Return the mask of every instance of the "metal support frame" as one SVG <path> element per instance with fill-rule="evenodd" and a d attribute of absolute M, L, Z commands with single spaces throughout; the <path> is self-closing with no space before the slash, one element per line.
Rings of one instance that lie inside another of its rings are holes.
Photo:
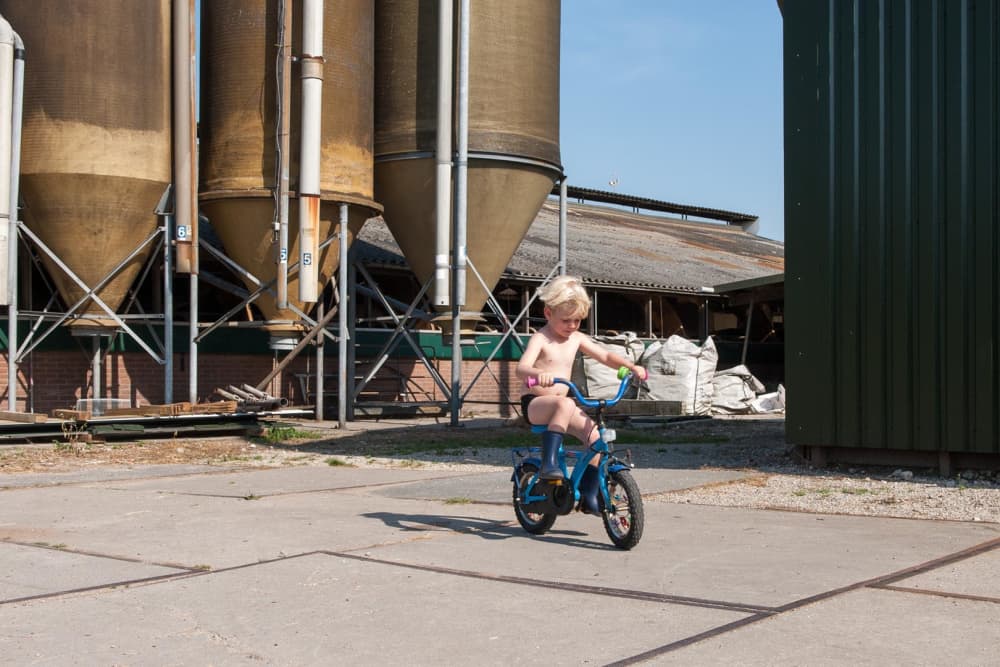
<path fill-rule="evenodd" d="M 84 292 L 84 296 L 63 313 L 50 328 L 46 331 L 34 343 L 19 350 L 18 361 L 31 351 L 60 325 L 69 318 L 90 299 L 107 314 L 121 330 L 127 334 L 160 365 L 165 365 L 165 359 L 152 350 L 125 322 L 123 318 L 116 314 L 96 293 L 105 286 L 148 245 L 164 232 L 164 227 L 158 227 L 105 276 L 91 288 L 74 272 L 35 234 L 25 225 L 18 225 L 21 233 L 47 255 L 52 262 Z"/>
<path fill-rule="evenodd" d="M 388 299 L 382 292 L 377 283 L 364 266 L 355 262 L 355 267 L 368 284 L 368 290 L 358 285 L 355 289 L 377 298 L 396 325 L 389 339 L 376 356 L 375 365 L 354 388 L 351 398 L 354 402 L 360 393 L 379 371 L 400 342 L 400 336 L 408 342 L 435 382 L 450 402 L 452 389 L 447 386 L 438 372 L 429 362 L 423 351 L 406 328 L 412 320 L 417 319 L 414 315 L 418 304 L 431 287 L 433 278 L 424 284 L 415 298 L 407 307 L 402 317 L 398 315 Z"/>
<path fill-rule="evenodd" d="M 359 271 L 372 288 L 359 288 L 355 281 L 351 281 L 352 289 L 362 291 L 377 298 L 396 324 L 396 328 L 389 340 L 378 354 L 375 368 L 366 375 L 350 395 L 354 400 L 377 373 L 398 344 L 400 336 L 405 338 L 445 395 L 449 398 L 449 404 L 453 405 L 454 383 L 450 391 L 421 349 L 408 333 L 406 329 L 413 317 L 416 306 L 433 283 L 433 278 L 425 284 L 411 304 L 403 304 L 384 295 L 374 279 L 363 265 L 357 263 L 354 270 Z M 466 266 L 483 287 L 487 295 L 487 305 L 494 313 L 502 326 L 503 333 L 493 350 L 460 395 L 459 403 L 463 402 L 481 376 L 489 370 L 489 366 L 507 339 L 512 338 L 523 350 L 524 346 L 517 334 L 517 326 L 527 318 L 531 306 L 537 298 L 537 292 L 529 297 L 513 320 L 509 319 L 470 259 L 466 258 Z M 558 261 L 542 281 L 542 285 L 546 284 L 558 274 L 564 276 L 566 268 L 566 215 L 561 215 L 559 224 L 560 247 Z M 561 188 L 560 204 L 565 209 L 565 188 Z M 398 317 L 394 309 L 406 309 L 403 318 Z"/>
<path fill-rule="evenodd" d="M 241 302 L 232 308 L 208 326 L 204 327 L 194 340 L 199 343 L 206 337 L 232 318 L 235 314 L 254 301 L 266 292 L 276 297 L 275 285 L 276 278 L 264 283 L 253 273 L 222 252 L 202 241 L 202 248 L 215 257 L 237 275 L 242 276 L 258 287 L 252 293 L 246 293 L 239 289 L 228 288 L 221 282 L 208 278 L 208 282 L 212 282 L 241 298 Z M 314 327 L 317 322 L 293 304 L 288 304 L 288 309 L 298 316 L 303 323 L 310 327 Z M 319 246 L 321 250 L 327 247 L 336 239 L 336 235 L 330 235 Z M 334 342 L 337 338 L 330 332 L 325 331 L 322 333 Z M 298 261 L 288 265 L 290 273 L 298 267 Z"/>

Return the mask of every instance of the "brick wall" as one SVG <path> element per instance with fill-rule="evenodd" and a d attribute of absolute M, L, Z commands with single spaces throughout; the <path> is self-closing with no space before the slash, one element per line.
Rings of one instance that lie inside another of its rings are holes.
<path fill-rule="evenodd" d="M 53 409 L 74 407 L 78 399 L 91 397 L 91 360 L 79 350 L 35 352 L 18 370 L 17 410 L 49 414 Z M 112 352 L 105 355 L 101 371 L 103 388 L 101 397 L 127 399 L 132 405 L 165 403 L 164 369 L 143 352 Z M 507 416 L 514 414 L 506 401 L 518 402 L 522 387 L 514 373 L 515 361 L 492 361 L 484 371 L 482 361 L 465 361 L 462 367 L 462 390 L 466 395 L 465 411 L 494 412 Z M 246 383 L 254 386 L 271 371 L 281 358 L 265 355 L 203 354 L 198 356 L 198 397 L 200 401 L 219 400 L 215 388 Z M 424 364 L 415 360 L 388 360 L 361 399 L 423 401 L 446 401 L 446 396 Z M 315 375 L 315 356 L 308 353 L 297 358 L 264 389 L 272 395 L 286 397 L 294 404 L 304 404 L 308 401 L 302 394 L 298 374 Z M 189 354 L 175 354 L 173 401 L 188 400 Z M 447 387 L 451 385 L 451 364 L 450 360 L 429 360 Z M 1 410 L 7 407 L 7 357 L 0 355 Z M 324 367 L 328 388 L 335 385 L 336 357 L 326 357 Z M 362 376 L 370 367 L 369 362 L 359 361 L 354 376 Z M 27 402 L 29 377 L 33 394 L 31 405 Z"/>

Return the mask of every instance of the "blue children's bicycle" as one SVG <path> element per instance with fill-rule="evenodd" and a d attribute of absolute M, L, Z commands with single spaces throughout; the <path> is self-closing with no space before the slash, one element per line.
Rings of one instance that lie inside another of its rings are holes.
<path fill-rule="evenodd" d="M 513 469 L 513 505 L 518 522 L 528 533 L 542 535 L 551 528 L 558 516 L 569 513 L 580 504 L 580 484 L 590 460 L 596 453 L 600 455 L 598 470 L 598 501 L 607 534 L 616 547 L 627 550 L 637 545 L 643 532 L 644 516 L 641 496 L 637 485 L 630 472 L 631 467 L 630 454 L 626 451 L 626 461 L 619 460 L 613 453 L 614 430 L 606 428 L 603 410 L 620 402 L 633 376 L 624 366 L 618 373 L 621 384 L 614 399 L 586 399 L 572 382 L 557 378 L 555 382 L 567 385 L 578 402 L 584 407 L 593 409 L 593 418 L 599 430 L 600 438 L 587 450 L 567 450 L 559 446 L 558 462 L 565 479 L 554 480 L 540 479 L 541 447 L 513 448 L 512 453 Z M 532 433 L 543 433 L 547 426 L 532 426 Z M 571 474 L 567 468 L 567 459 L 574 460 Z M 534 385 L 533 378 L 529 378 L 529 386 Z"/>

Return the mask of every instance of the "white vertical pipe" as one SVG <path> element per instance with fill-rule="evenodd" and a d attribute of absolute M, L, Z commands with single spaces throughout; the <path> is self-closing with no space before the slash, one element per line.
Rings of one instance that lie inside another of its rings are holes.
<path fill-rule="evenodd" d="M 302 85 L 302 108 L 299 186 L 299 230 L 300 234 L 299 281 L 299 297 L 302 302 L 312 303 L 318 300 L 317 288 L 318 274 L 317 256 L 319 243 L 320 177 L 321 110 L 323 73 L 323 0 L 303 0 L 303 51 L 300 57 Z"/>
<path fill-rule="evenodd" d="M 452 290 L 452 355 L 450 413 L 450 425 L 457 426 L 460 418 L 462 385 L 461 380 L 462 355 L 461 346 L 461 306 L 465 304 L 466 278 L 467 173 L 468 169 L 469 75 L 469 59 L 470 5 L 469 0 L 460 0 L 459 31 L 457 149 L 455 188 L 455 204 L 453 244 L 454 264 Z"/>
<path fill-rule="evenodd" d="M 470 0 L 460 0 L 460 22 L 458 83 L 457 160 L 455 204 L 455 230 L 454 241 L 456 270 L 455 274 L 457 302 L 459 306 L 466 305 L 467 228 L 468 198 L 467 188 L 468 180 L 469 94 L 470 22 Z"/>
<path fill-rule="evenodd" d="M 10 235 L 11 210 L 16 210 L 16 201 L 11 208 L 10 189 L 10 171 L 12 156 L 11 145 L 12 133 L 13 81 L 14 51 L 14 32 L 8 22 L 0 16 L 0 245 L 3 253 L 0 258 L 6 266 L 8 259 L 8 249 L 11 244 L 16 245 L 16 235 Z M 7 304 L 9 295 L 9 285 L 12 284 L 7 265 L 0 273 L 0 303 Z"/>
<path fill-rule="evenodd" d="M 436 184 L 435 269 L 432 298 L 434 306 L 446 306 L 450 304 L 449 285 L 449 265 L 451 207 L 452 152 L 453 56 L 453 0 L 439 0 L 438 87 L 436 165 Z"/>
<path fill-rule="evenodd" d="M 9 199 L 7 263 L 8 339 L 8 405 L 11 412 L 16 411 L 18 334 L 17 330 L 18 314 L 18 206 L 21 140 L 21 130 L 23 110 L 23 93 L 25 58 L 24 44 L 16 32 L 13 32 L 14 46 L 13 81 L 11 119 L 11 153 L 9 163 Z"/>

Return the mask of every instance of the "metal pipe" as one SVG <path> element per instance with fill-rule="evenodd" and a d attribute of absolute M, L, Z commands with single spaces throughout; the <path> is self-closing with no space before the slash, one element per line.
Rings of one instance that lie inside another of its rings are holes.
<path fill-rule="evenodd" d="M 748 307 L 747 320 L 745 328 L 744 339 L 741 354 L 741 359 L 740 364 L 745 366 L 750 338 L 751 325 L 755 300 L 753 291 L 751 289 L 750 296 L 750 301 Z"/>
<path fill-rule="evenodd" d="M 470 46 L 470 0 L 460 0 L 459 53 L 458 81 L 457 163 L 455 194 L 455 221 L 454 248 L 456 271 L 456 286 L 457 302 L 460 307 L 466 304 L 466 285 L 468 190 L 469 130 L 469 68 Z"/>
<path fill-rule="evenodd" d="M 8 222 L 7 273 L 8 309 L 8 397 L 9 411 L 16 412 L 17 383 L 18 313 L 18 241 L 19 237 L 18 206 L 23 98 L 25 51 L 23 42 L 17 33 L 13 31 L 14 45 L 13 80 L 11 118 L 11 149 L 9 177 L 10 181 L 9 192 L 10 200 Z"/>
<path fill-rule="evenodd" d="M 352 261 L 349 261 L 347 286 L 349 292 L 346 307 L 348 311 L 347 318 L 347 339 L 352 341 L 356 339 L 357 314 L 356 310 L 357 304 L 357 273 Z M 337 389 L 343 394 L 347 388 L 351 397 L 354 393 L 354 370 L 356 366 L 356 347 L 352 344 L 346 347 L 345 357 L 347 363 L 338 361 L 338 365 L 351 369 L 350 378 L 346 377 L 346 372 L 342 374 Z M 345 420 L 354 420 L 353 401 L 348 401 L 346 395 L 343 404 L 338 403 L 338 410 L 342 404 L 344 408 L 343 414 Z"/>
<path fill-rule="evenodd" d="M 452 141 L 453 49 L 453 0 L 439 0 L 438 86 L 436 168 L 436 179 L 435 274 L 432 296 L 434 306 L 448 306 L 450 301 L 449 290 L 449 266 L 452 164 Z"/>
<path fill-rule="evenodd" d="M 307 303 L 317 302 L 318 265 L 317 261 L 321 186 L 320 175 L 321 112 L 323 76 L 323 0 L 303 0 L 303 52 L 300 57 L 301 69 L 302 111 L 299 186 L 299 243 L 300 249 L 299 272 L 299 299 Z"/>
<path fill-rule="evenodd" d="M 5 266 L 0 276 L 0 303 L 8 303 L 9 286 L 16 281 L 16 277 L 12 277 L 6 267 L 8 261 L 8 249 L 11 244 L 10 225 L 11 211 L 16 209 L 16 201 L 12 207 L 10 195 L 12 151 L 11 147 L 12 131 L 13 81 L 7 77 L 12 75 L 14 63 L 14 33 L 9 23 L 0 16 L 0 81 L 4 85 L 0 85 L 0 225 L 0 243 L 3 253 L 0 257 Z"/>
<path fill-rule="evenodd" d="M 452 334 L 452 367 L 451 371 L 450 422 L 453 427 L 458 425 L 461 407 L 461 369 L 462 363 L 460 315 L 462 307 L 465 303 L 466 279 L 466 248 L 468 148 L 469 94 L 469 58 L 470 0 L 460 0 L 459 31 L 457 150 L 455 189 L 455 204 L 453 244 L 454 267 L 453 271 Z"/>
<path fill-rule="evenodd" d="M 347 203 L 340 203 L 339 249 L 338 286 L 339 301 L 338 306 L 339 317 L 338 322 L 338 421 L 341 428 L 345 428 L 347 415 L 346 385 L 347 367 L 347 351 L 353 340 L 349 330 L 347 277 L 348 273 L 348 237 L 347 233 L 349 214 Z"/>
<path fill-rule="evenodd" d="M 292 24 L 292 0 L 283 0 L 278 4 L 281 13 L 280 24 L 279 55 L 280 89 L 278 101 L 278 182 L 277 261 L 276 306 L 280 309 L 287 309 L 288 253 L 289 181 L 290 143 L 291 64 L 292 60 L 291 46 Z"/>
<path fill-rule="evenodd" d="M 323 420 L 325 414 L 324 399 L 323 395 L 325 390 L 324 381 L 324 336 L 318 336 L 316 347 L 316 392 L 314 406 L 314 416 L 315 420 L 319 421 Z M 317 306 L 317 317 L 322 319 L 325 309 L 322 299 Z"/>
<path fill-rule="evenodd" d="M 93 352 L 92 357 L 92 397 L 95 401 L 101 397 L 102 378 L 101 367 L 102 363 L 100 337 L 99 335 L 93 336 L 92 348 Z"/>
<path fill-rule="evenodd" d="M 195 66 L 195 0 L 174 0 L 173 4 L 173 129 L 174 205 L 176 244 L 176 271 L 183 273 L 197 273 L 197 259 L 198 214 L 197 193 L 196 126 L 194 70 Z"/>
<path fill-rule="evenodd" d="M 190 311 L 188 331 L 189 343 L 189 370 L 188 399 L 190 403 L 194 404 L 198 403 L 198 321 L 199 313 L 198 290 L 199 286 L 197 273 L 190 273 L 189 295 Z"/>
<path fill-rule="evenodd" d="M 567 275 L 567 196 L 568 184 L 564 175 L 560 182 L 558 249 L 559 275 Z"/>
<path fill-rule="evenodd" d="M 164 353 L 165 363 L 164 386 L 164 403 L 169 404 L 173 402 L 173 358 L 174 354 L 173 335 L 173 276 L 172 255 L 170 243 L 172 223 L 172 216 L 165 214 L 163 232 L 164 236 L 163 253 L 163 295 L 164 317 Z"/>

